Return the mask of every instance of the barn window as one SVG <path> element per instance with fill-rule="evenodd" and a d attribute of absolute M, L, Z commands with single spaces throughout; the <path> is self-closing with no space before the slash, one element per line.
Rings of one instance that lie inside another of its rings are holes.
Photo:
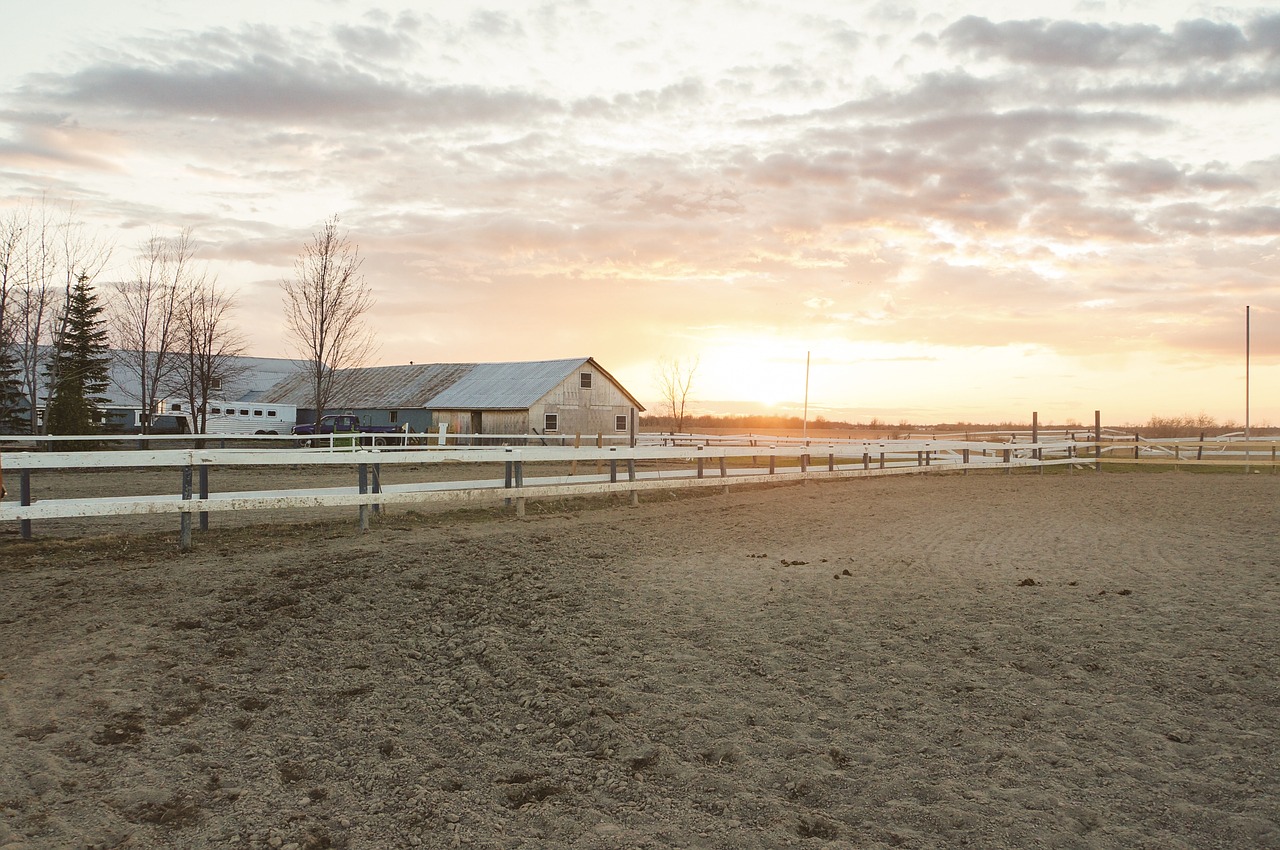
<path fill-rule="evenodd" d="M 393 410 L 389 412 L 389 422 L 395 424 L 398 420 L 398 411 Z"/>
<path fill-rule="evenodd" d="M 210 384 L 209 389 L 212 391 L 222 391 L 222 381 L 221 377 L 215 377 L 210 378 Z"/>
<path fill-rule="evenodd" d="M 615 415 L 615 430 L 619 432 L 624 432 L 628 430 L 628 419 L 626 415 Z"/>
<path fill-rule="evenodd" d="M 544 414 L 544 432 L 554 432 L 558 431 L 558 415 L 553 413 Z"/>
<path fill-rule="evenodd" d="M 580 375 L 580 387 L 584 389 L 590 389 L 592 386 L 592 373 L 588 372 L 582 372 Z"/>
<path fill-rule="evenodd" d="M 183 406 L 179 403 L 172 403 L 169 408 L 173 411 L 181 411 Z"/>

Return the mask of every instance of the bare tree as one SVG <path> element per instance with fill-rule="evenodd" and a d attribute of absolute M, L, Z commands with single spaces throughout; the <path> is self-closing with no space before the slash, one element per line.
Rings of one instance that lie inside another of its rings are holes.
<path fill-rule="evenodd" d="M 177 237 L 168 238 L 152 235 L 142 246 L 133 263 L 130 277 L 116 283 L 109 319 L 116 360 L 129 375 L 132 382 L 123 388 L 127 395 L 139 403 L 142 413 L 140 422 L 143 433 L 147 433 L 159 394 L 175 367 L 175 349 L 180 333 L 180 311 L 193 274 L 192 263 L 195 251 L 190 229 L 184 229 Z"/>
<path fill-rule="evenodd" d="M 31 434 L 38 433 L 41 390 L 56 382 L 56 366 L 51 370 L 47 367 L 57 362 L 52 350 L 64 336 L 67 313 L 62 309 L 73 287 L 83 280 L 92 281 L 105 267 L 111 255 L 111 247 L 94 235 L 86 233 L 84 226 L 75 220 L 74 206 L 68 205 L 63 217 L 43 197 L 39 203 L 29 202 L 13 211 L 7 219 L 5 231 L 16 234 L 10 257 L 7 301 L 9 330 Z"/>
<path fill-rule="evenodd" d="M 357 248 L 339 228 L 339 218 L 335 215 L 322 226 L 303 247 L 302 252 L 295 262 L 294 277 L 282 281 L 289 343 L 310 379 L 313 405 L 317 423 L 333 398 L 337 371 L 362 364 L 373 352 L 373 337 L 362 321 L 374 302 L 371 291 L 360 273 L 362 262 Z"/>
<path fill-rule="evenodd" d="M 179 334 L 173 379 L 169 386 L 186 401 L 195 418 L 198 433 L 206 433 L 208 405 L 215 392 L 244 373 L 248 369 L 237 361 L 245 349 L 245 338 L 230 322 L 230 315 L 235 308 L 234 297 L 218 286 L 216 279 L 201 275 L 192 279 L 190 286 L 186 288 L 178 316 Z"/>
<path fill-rule="evenodd" d="M 664 357 L 659 362 L 657 369 L 657 379 L 663 405 L 668 411 L 671 420 L 673 433 L 683 431 L 687 408 L 696 372 L 701 358 L 695 357 L 690 361 L 683 361 L 678 358 Z"/>

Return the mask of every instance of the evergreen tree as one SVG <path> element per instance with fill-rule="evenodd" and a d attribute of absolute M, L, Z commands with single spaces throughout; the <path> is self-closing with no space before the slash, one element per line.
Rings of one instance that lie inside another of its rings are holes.
<path fill-rule="evenodd" d="M 16 434 L 25 433 L 30 429 L 26 415 L 26 395 L 21 384 L 20 369 L 14 345 L 0 338 L 0 434 Z"/>
<path fill-rule="evenodd" d="M 54 342 L 54 354 L 48 369 L 50 381 L 50 397 L 46 410 L 46 433 L 61 435 L 88 434 L 98 429 L 101 408 L 107 401 L 104 394 L 109 384 L 110 357 L 107 332 L 97 295 L 86 276 L 81 276 L 69 291 L 58 335 Z"/>

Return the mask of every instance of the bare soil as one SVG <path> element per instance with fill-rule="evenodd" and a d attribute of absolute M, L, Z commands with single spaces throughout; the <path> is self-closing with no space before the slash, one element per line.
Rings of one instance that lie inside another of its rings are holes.
<path fill-rule="evenodd" d="M 187 556 L 175 553 L 176 529 L 115 533 L 69 528 L 31 543 L 0 537 L 0 848 L 45 848 L 837 848 L 1280 848 L 1280 641 L 1275 626 L 1280 594 L 1280 475 L 1079 474 L 1067 475 L 944 475 L 735 490 L 728 496 L 650 496 L 636 509 L 609 501 L 534 504 L 523 521 L 500 509 L 426 514 L 395 511 L 360 536 L 348 511 L 330 521 L 214 527 Z"/>

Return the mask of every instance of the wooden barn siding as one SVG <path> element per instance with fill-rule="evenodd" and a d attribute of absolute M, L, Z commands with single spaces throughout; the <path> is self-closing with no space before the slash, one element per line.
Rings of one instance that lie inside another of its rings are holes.
<path fill-rule="evenodd" d="M 489 434 L 521 434 L 528 433 L 529 419 L 527 411 L 482 411 L 482 433 Z"/>
<path fill-rule="evenodd" d="M 631 402 L 618 386 L 590 367 L 574 372 L 530 409 L 530 424 L 541 433 L 545 414 L 554 412 L 558 417 L 558 433 L 590 435 L 603 434 L 607 436 L 622 433 L 615 429 L 615 416 L 623 415 L 630 424 L 633 407 Z M 581 371 L 591 372 L 593 376 L 591 389 L 583 389 L 580 385 Z"/>

